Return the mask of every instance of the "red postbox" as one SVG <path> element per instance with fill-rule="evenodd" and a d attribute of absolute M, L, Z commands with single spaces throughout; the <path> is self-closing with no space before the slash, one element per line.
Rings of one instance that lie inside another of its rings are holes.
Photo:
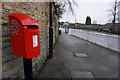
<path fill-rule="evenodd" d="M 39 27 L 37 23 L 34 19 L 29 16 L 25 14 L 19 13 L 12 13 L 10 14 L 9 15 L 9 20 L 10 34 L 12 49 L 13 54 L 17 56 L 22 57 L 26 59 L 37 57 L 40 53 L 40 47 L 39 32 Z"/>

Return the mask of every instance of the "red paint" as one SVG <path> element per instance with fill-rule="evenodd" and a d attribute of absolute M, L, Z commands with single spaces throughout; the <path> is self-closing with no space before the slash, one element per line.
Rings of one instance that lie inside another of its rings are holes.
<path fill-rule="evenodd" d="M 8 15 L 11 17 L 13 17 L 20 21 L 22 24 L 23 25 L 38 25 L 36 21 L 31 17 L 25 14 L 19 13 L 12 13 Z"/>
<path fill-rule="evenodd" d="M 37 57 L 40 53 L 40 47 L 39 32 L 39 27 L 37 23 L 34 19 L 27 15 L 19 13 L 13 13 L 9 14 L 9 21 L 10 33 L 11 41 L 12 51 L 14 55 L 28 59 L 26 58 L 32 58 Z M 37 39 L 36 39 L 38 43 L 38 45 L 34 47 L 33 46 L 33 35 L 37 35 Z"/>

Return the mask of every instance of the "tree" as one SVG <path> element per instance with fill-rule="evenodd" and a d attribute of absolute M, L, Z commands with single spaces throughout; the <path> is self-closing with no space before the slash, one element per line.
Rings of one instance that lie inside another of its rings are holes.
<path fill-rule="evenodd" d="M 97 21 L 95 20 L 93 20 L 93 24 L 97 24 Z"/>
<path fill-rule="evenodd" d="M 87 16 L 85 24 L 87 25 L 91 25 L 91 20 L 90 16 Z"/>
<path fill-rule="evenodd" d="M 118 11 L 118 22 L 120 23 L 120 0 L 118 3 L 118 9 L 117 7 Z M 119 23 L 118 26 L 118 32 L 120 32 L 120 25 Z"/>
<path fill-rule="evenodd" d="M 57 10 L 55 11 L 57 11 L 56 14 L 58 17 L 58 19 L 62 18 L 62 16 L 65 10 L 62 8 L 61 9 L 61 5 L 54 2 L 53 3 Z"/>
<path fill-rule="evenodd" d="M 114 34 L 115 30 L 115 24 L 117 20 L 117 15 L 118 11 L 117 10 L 118 4 L 118 0 L 115 0 L 112 6 L 112 9 L 108 11 L 112 12 L 111 13 L 110 15 L 112 16 L 112 21 L 111 19 L 113 26 L 111 32 L 113 32 Z"/>
<path fill-rule="evenodd" d="M 71 12 L 74 16 L 74 11 L 73 6 L 75 6 L 73 5 L 78 6 L 76 2 L 73 0 L 64 0 L 55 2 L 54 3 L 57 9 L 57 12 L 58 18 L 62 18 L 62 16 L 66 11 L 69 12 Z"/>

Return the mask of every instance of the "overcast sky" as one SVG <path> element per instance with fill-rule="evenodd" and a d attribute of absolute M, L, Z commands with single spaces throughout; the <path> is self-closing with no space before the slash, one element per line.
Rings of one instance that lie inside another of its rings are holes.
<path fill-rule="evenodd" d="M 59 20 L 61 21 L 65 21 L 74 23 L 76 18 L 76 22 L 83 23 L 85 23 L 86 17 L 89 16 L 91 17 L 91 21 L 93 22 L 93 20 L 96 20 L 98 24 L 104 24 L 108 22 L 110 22 L 108 21 L 112 18 L 109 17 L 110 12 L 108 10 L 112 8 L 112 2 L 114 2 L 114 0 L 74 0 L 77 2 L 78 6 L 79 7 L 75 7 L 74 5 L 74 9 L 75 15 L 73 16 L 72 14 L 68 13 L 66 13 L 64 14 L 62 19 Z"/>

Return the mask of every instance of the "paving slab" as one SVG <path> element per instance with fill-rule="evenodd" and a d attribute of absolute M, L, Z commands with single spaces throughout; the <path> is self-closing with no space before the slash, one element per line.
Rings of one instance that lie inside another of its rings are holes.
<path fill-rule="evenodd" d="M 77 57 L 79 57 L 82 58 L 80 57 L 86 58 L 89 56 L 85 53 L 75 53 L 73 54 Z"/>
<path fill-rule="evenodd" d="M 91 72 L 83 71 L 72 71 L 71 74 L 72 78 L 94 78 L 94 77 Z"/>

